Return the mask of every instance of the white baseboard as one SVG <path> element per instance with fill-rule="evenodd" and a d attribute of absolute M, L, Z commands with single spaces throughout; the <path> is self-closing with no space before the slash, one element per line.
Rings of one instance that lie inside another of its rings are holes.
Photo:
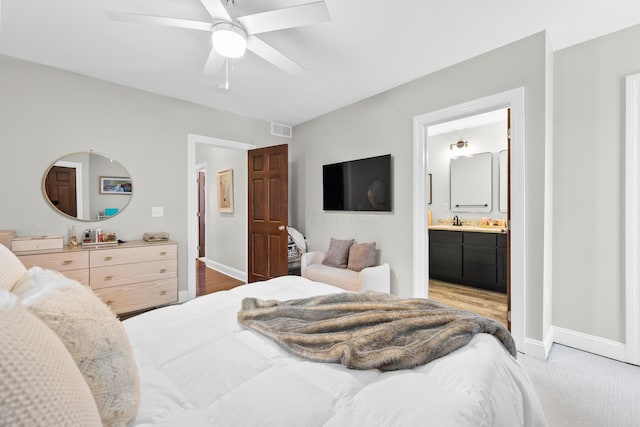
<path fill-rule="evenodd" d="M 550 327 L 545 336 L 543 341 L 534 340 L 529 338 L 525 338 L 525 347 L 524 351 L 527 355 L 535 358 L 541 360 L 546 360 L 553 344 L 554 340 L 554 328 Z"/>
<path fill-rule="evenodd" d="M 178 301 L 179 303 L 183 303 L 189 300 L 189 294 L 187 290 L 180 290 L 178 296 Z"/>
<path fill-rule="evenodd" d="M 567 329 L 561 327 L 553 326 L 553 341 L 557 343 L 620 361 L 626 362 L 626 345 L 623 343 L 591 335 Z"/>
<path fill-rule="evenodd" d="M 206 265 L 211 268 L 215 270 L 228 276 L 232 277 L 245 283 L 247 283 L 247 274 L 244 272 L 215 261 L 207 259 L 206 261 Z"/>

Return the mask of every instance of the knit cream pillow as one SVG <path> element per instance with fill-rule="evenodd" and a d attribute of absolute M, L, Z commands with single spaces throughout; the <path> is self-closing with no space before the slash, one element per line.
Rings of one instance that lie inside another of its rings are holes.
<path fill-rule="evenodd" d="M 3 245 L 0 243 L 0 266 L 3 266 L 0 269 L 0 289 L 4 289 L 11 291 L 15 283 L 26 271 L 26 269 L 16 255 Z"/>
<path fill-rule="evenodd" d="M 136 365 L 126 333 L 120 322 L 106 305 L 87 287 L 57 272 L 33 266 L 16 284 L 13 291 L 27 308 L 55 332 L 64 344 L 76 363 L 89 386 L 98 408 L 104 426 L 123 426 L 135 416 L 139 402 L 139 379 Z"/>
<path fill-rule="evenodd" d="M 69 353 L 58 337 L 43 323 L 20 304 L 15 296 L 4 289 L 0 290 L 0 425 L 7 426 L 102 426 L 100 418 L 92 395 L 84 379 Z"/>

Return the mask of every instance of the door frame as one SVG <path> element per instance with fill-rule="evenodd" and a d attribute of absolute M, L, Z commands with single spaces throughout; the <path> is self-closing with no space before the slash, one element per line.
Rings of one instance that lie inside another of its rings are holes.
<path fill-rule="evenodd" d="M 626 362 L 640 366 L 640 265 L 636 262 L 640 256 L 640 225 L 638 221 L 640 213 L 640 74 L 626 76 L 626 125 L 625 148 L 625 248 L 625 271 L 626 329 Z"/>
<path fill-rule="evenodd" d="M 197 177 L 195 158 L 197 144 L 248 151 L 257 147 L 255 145 L 241 142 L 194 134 L 188 134 L 187 147 L 187 238 L 187 289 L 186 294 L 181 290 L 179 297 L 180 302 L 196 298 L 196 274 L 195 261 L 198 256 L 197 246 L 198 238 L 197 231 L 198 227 L 197 218 L 197 190 L 194 181 Z M 248 238 L 246 229 L 245 236 L 238 236 L 246 242 Z M 248 193 L 244 196 L 248 199 Z M 245 264 L 245 272 L 247 267 Z"/>
<path fill-rule="evenodd" d="M 428 297 L 428 242 L 426 186 L 428 174 L 427 163 L 428 127 L 433 125 L 504 108 L 511 108 L 511 145 L 509 155 L 509 160 L 511 167 L 510 185 L 511 233 L 511 250 L 510 254 L 511 272 L 511 332 L 517 347 L 521 351 L 525 350 L 526 289 L 525 216 L 525 174 L 524 87 L 514 89 L 414 117 L 414 139 L 413 143 L 414 171 L 413 189 L 414 211 L 413 225 L 414 235 L 413 244 L 414 264 L 413 279 L 413 297 L 424 298 Z"/>

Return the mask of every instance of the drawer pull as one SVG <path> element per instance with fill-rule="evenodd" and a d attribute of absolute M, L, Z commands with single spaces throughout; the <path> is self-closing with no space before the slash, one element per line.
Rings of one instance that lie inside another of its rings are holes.
<path fill-rule="evenodd" d="M 160 273 L 166 273 L 167 269 L 166 271 L 166 268 L 162 268 L 161 270 L 160 268 Z"/>
<path fill-rule="evenodd" d="M 167 293 L 167 291 L 166 290 L 162 290 L 160 293 L 160 295 L 166 295 Z"/>
<path fill-rule="evenodd" d="M 104 259 L 104 261 L 111 261 L 113 257 L 111 256 L 105 256 Z"/>
<path fill-rule="evenodd" d="M 63 265 L 69 265 L 73 263 L 73 260 L 64 260 L 63 263 Z"/>
<path fill-rule="evenodd" d="M 113 279 L 113 276 L 111 275 L 107 275 L 109 276 L 105 276 L 104 280 L 107 281 L 109 281 Z"/>
<path fill-rule="evenodd" d="M 167 254 L 167 252 L 166 251 L 162 251 L 161 253 L 160 251 L 160 256 L 168 255 Z"/>

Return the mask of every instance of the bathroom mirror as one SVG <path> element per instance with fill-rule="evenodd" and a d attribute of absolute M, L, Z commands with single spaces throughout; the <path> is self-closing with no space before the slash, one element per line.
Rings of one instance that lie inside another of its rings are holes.
<path fill-rule="evenodd" d="M 492 166 L 493 162 L 491 153 L 480 153 L 467 156 L 454 157 L 450 159 L 450 212 L 483 213 L 492 212 Z"/>
<path fill-rule="evenodd" d="M 132 197 L 133 189 L 129 173 L 120 163 L 109 157 L 91 152 L 80 152 L 64 156 L 57 160 L 45 171 L 42 183 L 44 196 L 48 203 L 58 212 L 68 217 L 82 221 L 99 221 L 108 219 L 120 213 L 125 209 Z"/>

